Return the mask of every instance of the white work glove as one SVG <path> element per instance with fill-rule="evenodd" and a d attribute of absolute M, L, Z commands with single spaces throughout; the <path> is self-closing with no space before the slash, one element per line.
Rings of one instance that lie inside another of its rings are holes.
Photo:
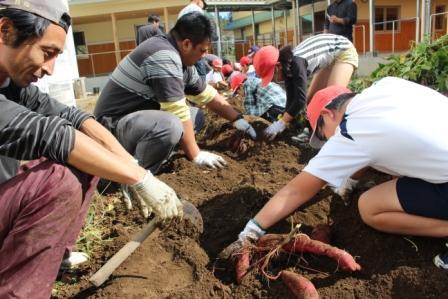
<path fill-rule="evenodd" d="M 128 211 L 132 210 L 132 201 L 135 200 L 139 203 L 138 206 L 139 204 L 140 211 L 144 218 L 148 218 L 152 212 L 152 211 L 146 204 L 139 196 L 134 196 L 129 190 L 128 185 L 124 184 L 120 184 L 120 188 L 122 195 L 122 199 Z M 137 159 L 134 159 L 134 163 L 138 165 L 139 163 Z"/>
<path fill-rule="evenodd" d="M 122 199 L 125 205 L 127 210 L 130 211 L 132 208 L 132 200 L 137 200 L 139 203 L 140 211 L 144 218 L 148 218 L 151 215 L 152 211 L 146 204 L 141 197 L 137 196 L 133 196 L 129 190 L 127 185 L 122 183 L 120 187 L 122 195 Z"/>
<path fill-rule="evenodd" d="M 174 190 L 156 177 L 148 170 L 141 182 L 129 186 L 130 190 L 142 199 L 146 204 L 161 220 L 168 219 L 175 217 L 183 217 L 183 207 Z"/>
<path fill-rule="evenodd" d="M 271 124 L 269 127 L 265 129 L 264 134 L 267 139 L 271 141 L 275 139 L 275 137 L 286 129 L 286 126 L 284 122 L 280 120 L 278 120 Z"/>
<path fill-rule="evenodd" d="M 254 129 L 245 119 L 241 118 L 233 122 L 233 126 L 237 129 L 244 132 L 249 134 L 250 137 L 254 140 L 255 140 L 257 136 L 255 131 Z"/>
<path fill-rule="evenodd" d="M 338 187 L 339 188 L 333 187 L 332 186 L 332 190 L 337 194 L 343 198 L 351 194 L 351 193 L 359 182 L 359 180 L 356 180 L 349 177 L 342 186 Z"/>
<path fill-rule="evenodd" d="M 238 239 L 243 242 L 248 241 L 252 243 L 256 242 L 258 239 L 266 233 L 266 231 L 261 228 L 254 219 L 250 219 L 247 223 L 243 231 L 238 235 Z"/>
<path fill-rule="evenodd" d="M 238 236 L 238 239 L 229 245 L 223 250 L 220 252 L 219 257 L 224 259 L 228 259 L 240 251 L 245 246 L 256 243 L 259 238 L 263 236 L 267 232 L 258 225 L 254 219 L 249 220 L 244 229 Z"/>
<path fill-rule="evenodd" d="M 206 166 L 210 167 L 214 169 L 218 168 L 222 168 L 227 164 L 225 160 L 220 156 L 210 152 L 204 151 L 200 151 L 199 153 L 193 160 L 194 163 L 200 166 Z"/>

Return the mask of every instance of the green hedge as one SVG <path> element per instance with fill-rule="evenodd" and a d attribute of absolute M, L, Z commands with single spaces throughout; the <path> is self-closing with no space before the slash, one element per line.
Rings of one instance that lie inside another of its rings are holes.
<path fill-rule="evenodd" d="M 353 79 L 350 85 L 351 90 L 358 92 L 368 87 L 374 82 L 386 76 L 394 76 L 413 81 L 430 87 L 443 93 L 448 92 L 448 34 L 433 42 L 426 40 L 418 44 L 414 44 L 411 50 L 406 54 L 398 55 L 394 55 L 388 58 L 390 63 L 380 65 L 369 77 Z"/>

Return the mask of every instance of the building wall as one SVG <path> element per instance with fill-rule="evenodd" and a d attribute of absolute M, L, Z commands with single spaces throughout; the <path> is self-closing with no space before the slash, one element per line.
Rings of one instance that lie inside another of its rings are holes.
<path fill-rule="evenodd" d="M 121 52 L 119 57 L 123 57 L 131 51 L 135 46 L 135 26 L 147 24 L 147 12 L 155 13 L 160 15 L 161 22 L 165 23 L 165 17 L 164 13 L 167 12 L 168 22 L 165 26 L 168 30 L 175 24 L 178 12 L 189 3 L 189 0 L 169 0 L 159 1 L 127 0 L 125 6 L 123 1 L 114 0 L 105 2 L 86 4 L 74 4 L 70 6 L 70 10 L 73 21 L 73 32 L 84 32 L 84 36 L 88 51 L 87 55 L 78 56 L 77 60 L 79 67 L 80 76 L 87 76 L 107 74 L 114 70 L 116 63 L 114 39 L 112 24 L 112 14 L 116 15 L 117 35 Z"/>
<path fill-rule="evenodd" d="M 375 50 L 379 52 L 404 51 L 408 50 L 415 39 L 416 29 L 416 20 L 415 20 L 417 9 L 415 0 L 375 0 L 375 6 L 392 7 L 396 6 L 399 7 L 399 19 L 411 19 L 401 21 L 400 24 L 396 23 L 397 27 L 393 35 L 391 31 L 375 31 Z M 367 2 L 356 0 L 358 11 L 358 21 L 354 30 L 354 43 L 359 53 L 363 53 L 369 50 L 369 7 Z M 272 32 L 272 25 L 271 20 L 258 24 L 260 34 L 266 34 Z M 292 12 L 288 19 L 288 42 L 292 44 L 293 28 L 293 19 Z M 432 0 L 432 12 L 434 13 L 436 5 L 445 5 L 445 11 L 448 11 L 448 0 Z M 283 41 L 283 30 L 284 32 L 283 18 L 277 18 L 276 23 L 276 29 L 282 36 L 281 41 Z M 322 11 L 326 9 L 327 5 L 326 1 L 314 3 L 314 12 Z M 307 5 L 300 8 L 300 16 L 308 15 L 312 13 L 312 5 Z M 244 28 L 245 36 L 252 38 L 252 27 L 248 26 Z M 434 38 L 448 33 L 448 28 L 434 32 Z M 240 17 L 246 16 L 250 13 L 234 13 L 234 20 Z M 445 28 L 448 24 L 448 17 L 445 17 Z M 323 29 L 315 27 L 316 33 Z M 423 5 L 424 0 L 420 0 L 420 4 Z M 391 42 L 394 34 L 394 44 Z"/>
<path fill-rule="evenodd" d="M 103 22 L 96 22 L 87 24 L 83 24 L 79 25 L 75 24 L 73 26 L 73 32 L 81 31 L 85 33 L 85 38 L 88 45 L 92 44 L 113 42 L 112 21 L 105 21 Z M 135 40 L 135 27 L 139 25 L 143 25 L 147 23 L 147 18 L 133 18 L 131 19 L 117 20 L 118 37 L 119 41 L 124 41 Z M 175 23 L 177 19 L 177 14 L 175 15 L 169 15 L 169 28 L 171 28 Z M 163 16 L 161 16 L 161 21 L 163 21 Z"/>
<path fill-rule="evenodd" d="M 114 0 L 105 2 L 88 4 L 70 5 L 70 12 L 73 17 L 83 17 L 101 15 L 105 15 L 113 13 L 123 13 L 131 11 L 136 11 L 159 10 L 165 8 L 175 8 L 182 7 L 186 6 L 189 2 L 189 0 L 165 0 L 161 1 L 151 0 L 147 1 L 139 0 Z"/>

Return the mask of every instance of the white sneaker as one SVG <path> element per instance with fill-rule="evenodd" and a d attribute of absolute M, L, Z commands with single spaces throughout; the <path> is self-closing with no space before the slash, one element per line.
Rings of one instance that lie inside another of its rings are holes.
<path fill-rule="evenodd" d="M 89 258 L 89 257 L 86 253 L 82 252 L 70 252 L 70 256 L 67 258 L 63 259 L 61 265 L 61 269 L 69 269 L 74 268 L 78 266 L 83 263 L 87 262 Z"/>
<path fill-rule="evenodd" d="M 300 143 L 309 143 L 310 133 L 308 128 L 304 128 L 303 131 L 296 136 L 291 137 L 291 139 L 293 142 Z"/>

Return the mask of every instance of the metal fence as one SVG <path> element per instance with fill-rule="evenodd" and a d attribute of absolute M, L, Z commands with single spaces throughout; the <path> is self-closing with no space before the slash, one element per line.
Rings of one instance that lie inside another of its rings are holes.
<path fill-rule="evenodd" d="M 431 39 L 434 40 L 436 36 L 436 32 L 437 30 L 435 27 L 436 24 L 437 23 L 433 22 L 433 18 L 440 16 L 447 16 L 447 17 L 443 17 L 443 22 L 444 22 L 446 27 L 445 32 L 446 35 L 448 35 L 448 16 L 448 12 L 440 12 L 442 13 L 438 13 L 432 14 L 430 15 L 429 26 L 429 27 L 431 30 Z M 442 28 L 441 30 L 443 30 Z"/>
<path fill-rule="evenodd" d="M 126 49 L 118 51 L 108 51 L 77 55 L 80 76 L 93 77 L 107 75 L 113 72 L 117 65 L 117 55 L 119 60 L 125 57 L 133 49 Z M 253 38 L 236 40 L 230 39 L 222 40 L 220 46 L 222 52 L 221 56 L 235 62 L 239 58 L 246 55 L 249 49 L 254 43 Z M 391 46 L 391 52 L 395 53 L 397 49 L 396 44 L 401 29 L 400 25 L 406 22 L 415 22 L 415 40 L 418 40 L 419 18 L 415 17 L 413 18 L 399 19 L 373 23 L 374 26 L 383 24 L 384 25 L 391 24 L 391 30 L 387 30 L 382 33 L 390 34 Z M 262 35 L 258 36 L 256 43 L 259 46 L 274 44 L 280 45 L 285 42 L 292 45 L 292 40 L 287 39 L 290 36 L 286 33 L 278 33 L 275 37 L 275 43 L 274 42 L 274 36 Z M 366 43 L 366 25 L 353 25 L 354 33 L 357 29 L 361 31 L 361 34 L 354 34 L 354 41 L 359 47 L 359 43 L 356 39 L 361 38 L 362 52 L 360 54 L 365 55 L 367 46 Z M 434 18 L 442 15 L 444 16 L 448 15 L 448 12 L 431 14 L 430 19 L 431 38 L 435 39 L 436 34 Z M 217 55 L 218 42 L 212 42 L 212 51 Z M 445 34 L 448 34 L 448 23 L 446 17 L 443 19 L 447 26 Z M 381 31 L 376 31 L 376 36 L 380 35 Z M 316 32 L 313 34 L 318 34 L 322 32 Z"/>

